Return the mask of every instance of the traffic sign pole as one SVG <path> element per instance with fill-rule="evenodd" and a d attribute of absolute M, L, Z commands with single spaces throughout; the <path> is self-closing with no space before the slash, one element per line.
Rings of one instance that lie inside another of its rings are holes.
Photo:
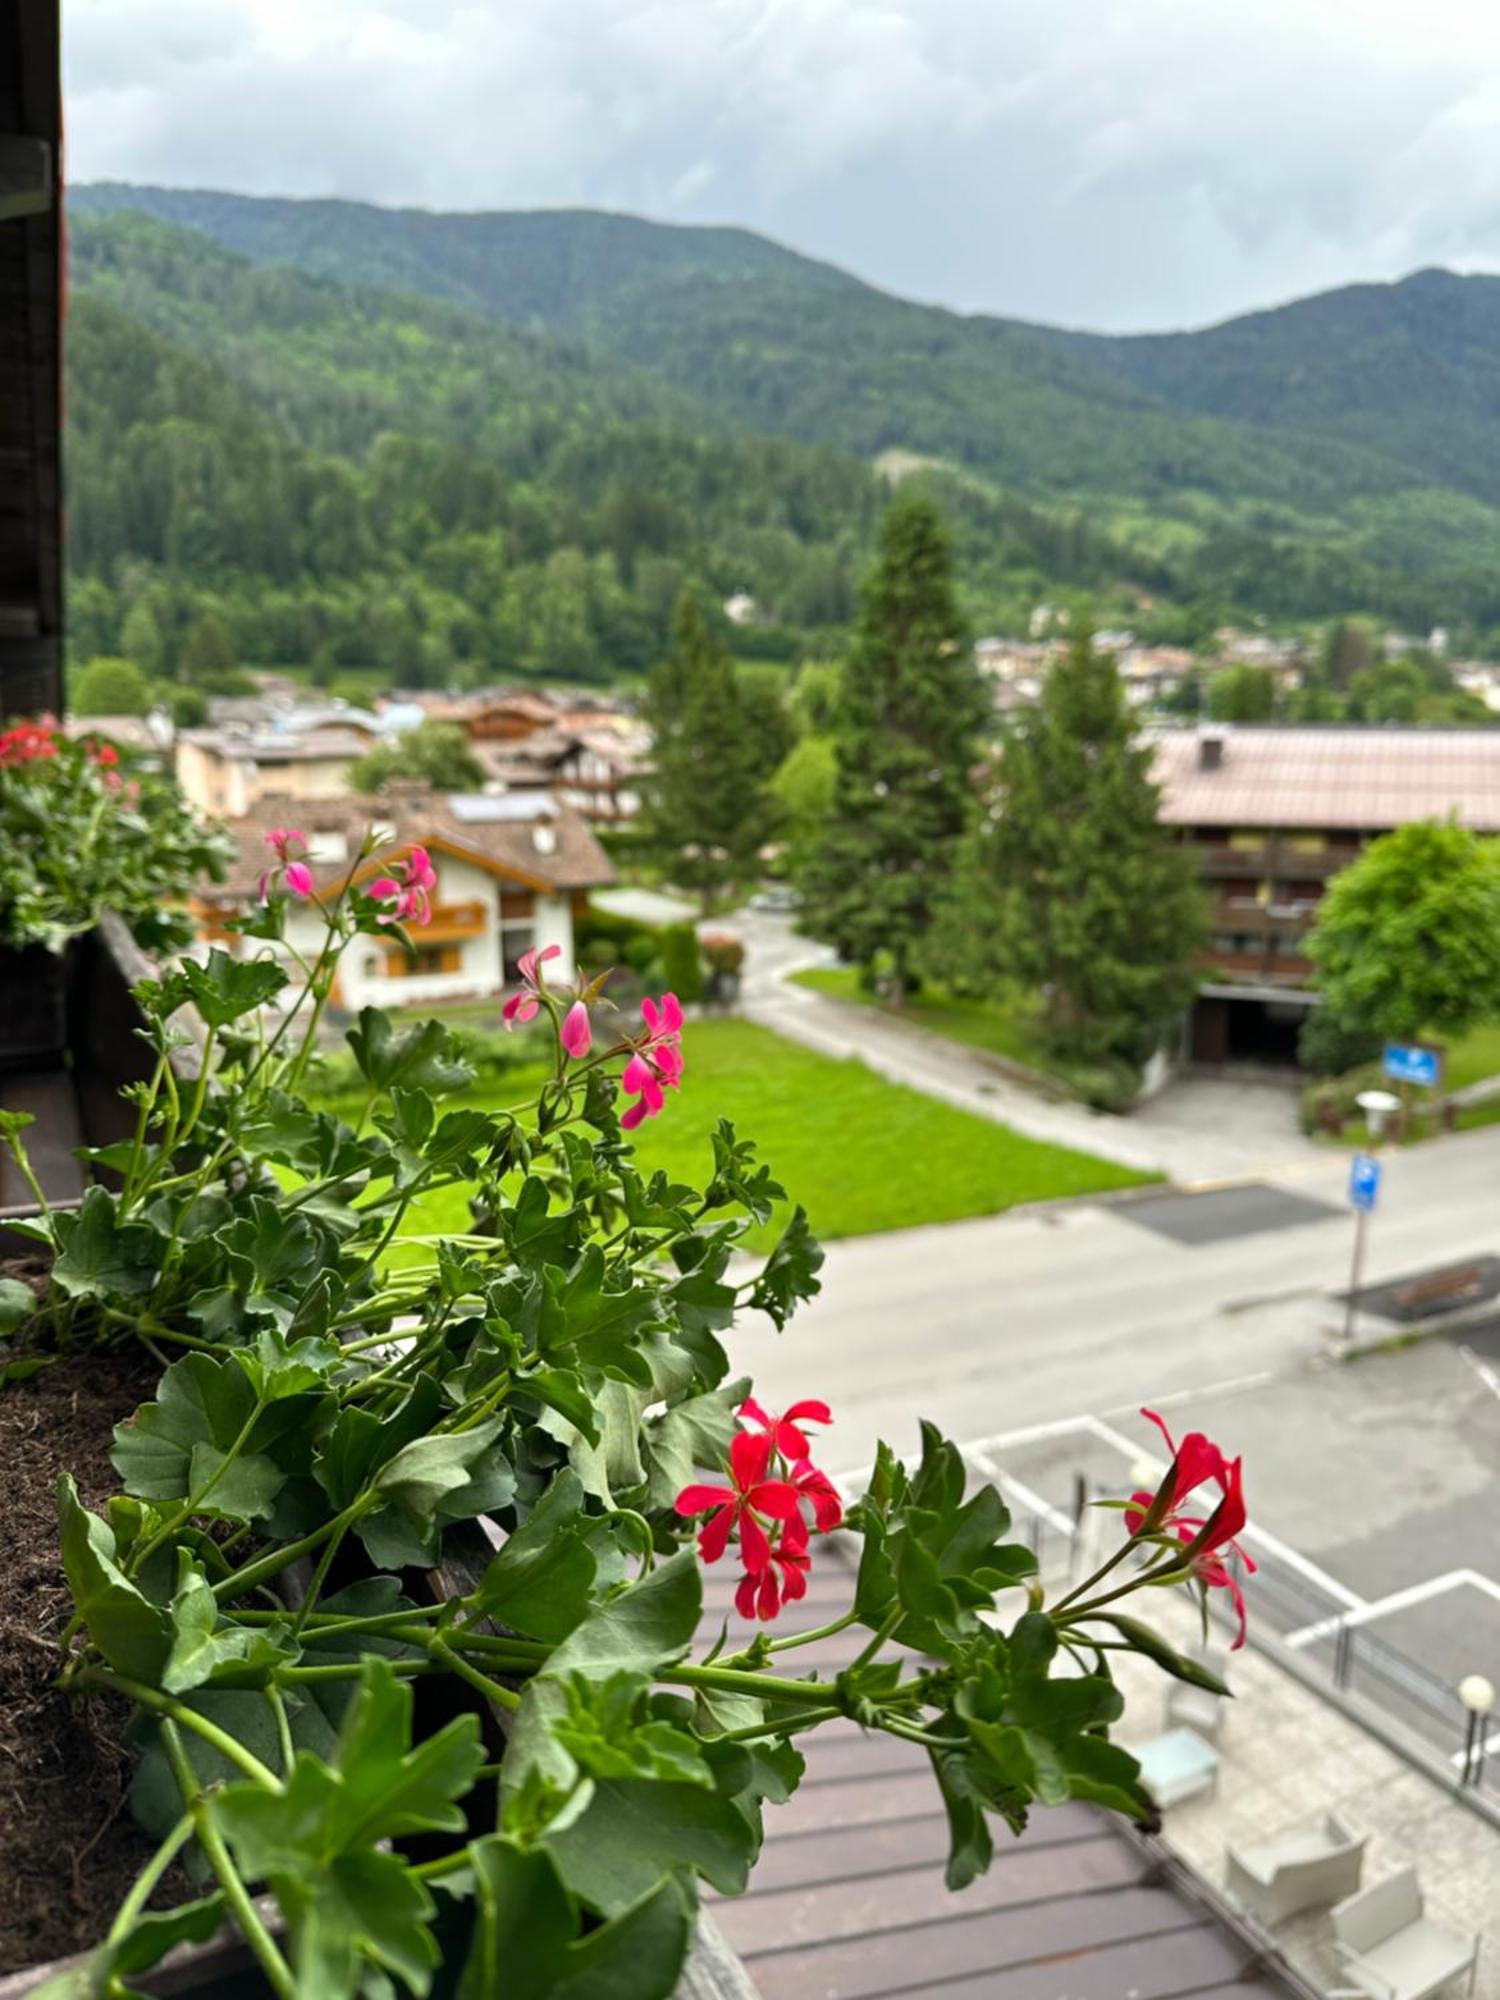
<path fill-rule="evenodd" d="M 1343 1335 L 1345 1346 L 1353 1344 L 1357 1295 L 1361 1287 L 1366 1231 L 1369 1213 L 1368 1207 L 1361 1206 L 1356 1209 L 1356 1225 L 1349 1287 L 1346 1299 L 1346 1312 Z"/>

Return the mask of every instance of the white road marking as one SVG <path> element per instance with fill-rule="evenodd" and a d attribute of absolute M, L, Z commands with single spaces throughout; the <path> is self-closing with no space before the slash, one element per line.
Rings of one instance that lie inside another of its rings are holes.
<path fill-rule="evenodd" d="M 1500 1603 L 1500 1585 L 1477 1571 L 1462 1569 L 1448 1572 L 1363 1604 L 1341 1615 L 1327 1618 L 1284 1635 L 1284 1643 L 1294 1649 L 1300 1649 L 1320 1639 L 1334 1635 L 1340 1630 L 1358 1627 L 1460 1588 L 1472 1588 Z"/>
<path fill-rule="evenodd" d="M 1500 1400 L 1500 1374 L 1465 1344 L 1458 1344 L 1457 1351 L 1464 1361 L 1468 1364 L 1484 1386 Z"/>

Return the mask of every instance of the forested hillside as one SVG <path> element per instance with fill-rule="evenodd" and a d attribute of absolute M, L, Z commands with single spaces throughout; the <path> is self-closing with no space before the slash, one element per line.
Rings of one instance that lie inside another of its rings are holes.
<path fill-rule="evenodd" d="M 986 486 L 1085 513 L 1094 527 L 1167 561 L 1174 595 L 1298 618 L 1365 608 L 1408 622 L 1500 621 L 1500 589 L 1493 558 L 1499 524 L 1500 281 L 1425 274 L 1401 287 L 1356 287 L 1200 334 L 1109 340 L 911 305 L 743 231 L 682 229 L 593 213 L 442 215 L 171 190 L 103 187 L 75 190 L 76 208 L 138 207 L 191 227 L 257 260 L 454 304 L 511 328 L 546 329 L 697 398 L 705 420 L 831 445 L 866 459 L 893 450 L 946 461 Z"/>
<path fill-rule="evenodd" d="M 641 674 L 660 652 L 682 584 L 696 581 L 712 606 L 736 590 L 753 594 L 767 621 L 743 635 L 743 651 L 788 658 L 835 643 L 850 614 L 887 483 L 865 462 L 829 447 L 751 435 L 688 394 L 552 334 L 505 329 L 457 308 L 248 262 L 202 236 L 137 214 L 75 219 L 71 245 L 69 496 L 74 657 L 124 651 L 149 671 L 198 678 L 225 665 L 312 665 L 322 679 L 365 667 L 407 684 L 515 674 L 604 680 Z M 1125 559 L 1075 518 L 1044 513 L 975 486 L 946 483 L 978 621 L 1017 611 L 1045 584 L 1116 589 Z"/>

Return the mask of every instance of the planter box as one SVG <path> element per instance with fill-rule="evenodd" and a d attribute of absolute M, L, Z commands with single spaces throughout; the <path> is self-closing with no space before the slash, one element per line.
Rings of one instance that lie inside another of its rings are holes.
<path fill-rule="evenodd" d="M 37 944 L 23 949 L 0 947 L 0 1072 L 61 1067 L 67 1046 L 67 1001 L 70 982 L 72 949 L 58 955 Z"/>
<path fill-rule="evenodd" d="M 266 2000 L 267 1985 L 249 1950 L 235 1932 L 228 1930 L 201 1945 L 181 1945 L 155 1968 L 133 1976 L 133 1985 L 160 2000 L 180 2000 L 180 1996 L 200 1996 L 200 2000 Z M 674 2000 L 759 2000 L 753 1984 L 706 1909 L 699 1913 L 696 1937 Z M 461 1710 L 480 1714 L 486 1739 L 495 1757 L 503 1747 L 503 1715 L 456 1680 L 441 1678 L 418 1683 L 418 1726 L 433 1734 Z M 474 1588 L 494 1549 L 477 1524 L 450 1532 L 446 1565 L 424 1579 L 433 1598 Z M 87 1953 L 0 1974 L 0 2000 L 24 2000 L 49 1980 L 86 1964 Z M 436 1974 L 432 2000 L 444 2000 L 456 1984 L 456 1973 L 445 1967 Z M 278 1937 L 274 1904 L 264 1899 L 257 1905 Z"/>

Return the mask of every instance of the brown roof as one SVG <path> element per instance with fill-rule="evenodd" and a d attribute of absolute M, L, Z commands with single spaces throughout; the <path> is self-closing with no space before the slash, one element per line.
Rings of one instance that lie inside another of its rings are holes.
<path fill-rule="evenodd" d="M 395 837 L 380 850 L 388 858 L 414 843 L 462 856 L 491 871 L 549 892 L 609 885 L 616 879 L 614 869 L 593 833 L 578 815 L 552 806 L 473 795 L 447 796 L 404 786 L 376 797 L 349 796 L 325 800 L 302 800 L 275 794 L 262 798 L 247 816 L 224 822 L 235 840 L 238 853 L 219 896 L 241 900 L 254 894 L 267 861 L 266 833 L 272 828 L 291 826 L 309 836 L 343 834 L 351 859 L 371 824 L 392 827 Z M 347 861 L 312 865 L 316 884 L 321 889 L 342 880 L 351 864 Z M 539 825 L 555 834 L 554 851 L 540 852 L 534 836 Z"/>
<path fill-rule="evenodd" d="M 1345 828 L 1377 833 L 1414 820 L 1455 815 L 1462 824 L 1480 832 L 1500 832 L 1500 728 L 1268 727 L 1163 730 L 1148 735 L 1155 749 L 1154 776 L 1163 789 L 1161 816 L 1169 824 L 1236 827 Z M 1216 769 L 1201 767 L 1199 738 L 1206 733 L 1222 738 L 1222 760 Z"/>

